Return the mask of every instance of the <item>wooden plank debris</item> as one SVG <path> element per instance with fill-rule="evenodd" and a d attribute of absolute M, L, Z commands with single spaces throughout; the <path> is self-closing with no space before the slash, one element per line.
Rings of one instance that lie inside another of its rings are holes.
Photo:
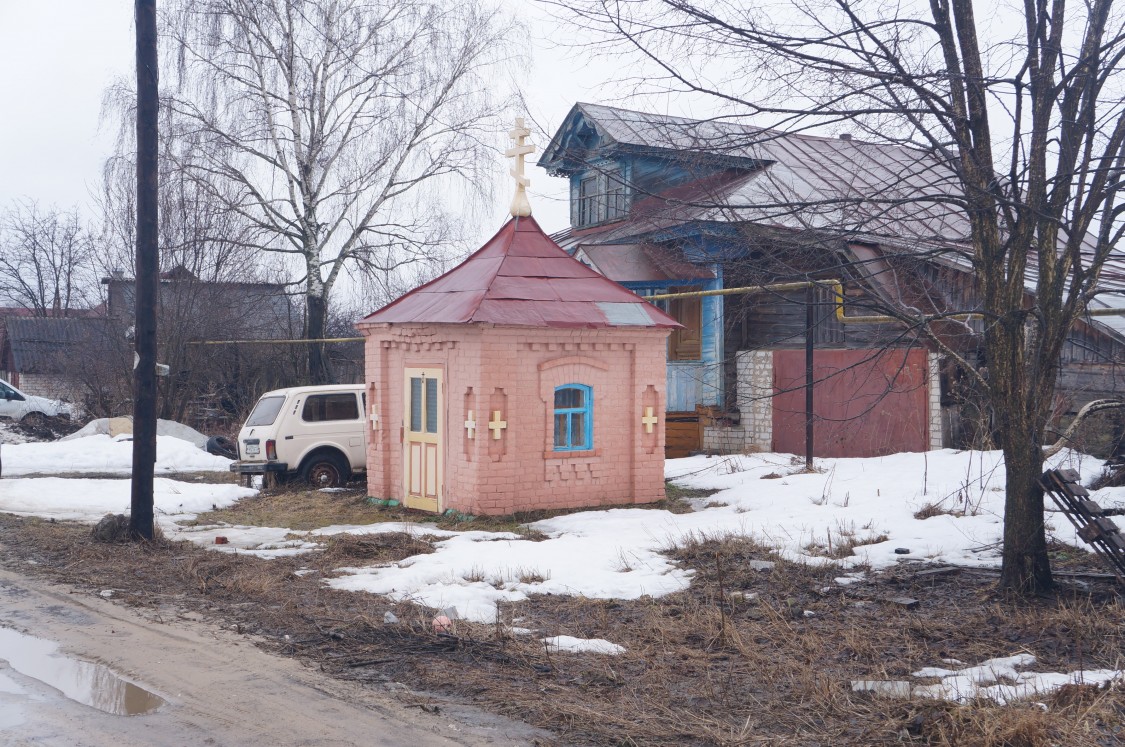
<path fill-rule="evenodd" d="M 1093 548 L 1097 554 L 1110 565 L 1119 583 L 1125 584 L 1125 536 L 1115 522 L 1106 516 L 1106 512 L 1099 504 L 1089 499 L 1089 493 L 1080 483 L 1080 476 L 1074 469 L 1061 469 L 1046 471 L 1039 480 L 1041 486 L 1077 530 L 1078 536 Z"/>
<path fill-rule="evenodd" d="M 920 600 L 908 597 L 888 597 L 883 600 L 888 603 L 903 607 L 909 610 L 917 609 L 920 605 Z"/>

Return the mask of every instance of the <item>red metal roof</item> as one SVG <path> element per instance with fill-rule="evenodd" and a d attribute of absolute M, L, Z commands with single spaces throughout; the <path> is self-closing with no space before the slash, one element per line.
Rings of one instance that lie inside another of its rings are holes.
<path fill-rule="evenodd" d="M 632 292 L 571 257 L 545 234 L 532 217 L 512 218 L 480 249 L 455 268 L 438 278 L 413 290 L 363 319 L 372 323 L 474 323 L 542 327 L 608 327 L 631 326 L 671 328 L 681 326 L 671 317 Z"/>

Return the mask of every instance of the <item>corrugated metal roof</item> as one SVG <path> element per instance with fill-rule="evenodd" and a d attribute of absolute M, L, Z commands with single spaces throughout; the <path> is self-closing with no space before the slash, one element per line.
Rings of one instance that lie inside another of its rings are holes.
<path fill-rule="evenodd" d="M 688 262 L 679 248 L 640 243 L 619 245 L 582 245 L 574 254 L 580 261 L 586 259 L 599 272 L 619 282 L 635 282 L 704 279 L 715 279 L 714 271 L 704 266 Z"/>
<path fill-rule="evenodd" d="M 95 344 L 108 332 L 108 321 L 103 318 L 10 318 L 6 321 L 7 335 L 7 344 L 13 369 L 18 372 L 32 374 L 60 374 L 72 369 L 76 346 Z"/>
<path fill-rule="evenodd" d="M 650 223 L 653 230 L 690 221 L 745 222 L 795 229 L 822 228 L 917 240 L 965 241 L 969 239 L 969 225 L 962 210 L 948 200 L 960 187 L 955 173 L 940 159 L 926 151 L 910 147 L 771 130 L 720 119 L 696 120 L 627 110 L 579 102 L 567 118 L 582 117 L 607 140 L 606 145 L 675 152 L 681 162 L 694 153 L 745 160 L 741 168 L 704 177 L 651 198 L 638 200 L 632 211 L 634 236 L 637 220 Z M 538 163 L 550 169 L 564 162 L 567 143 L 564 124 Z"/>
<path fill-rule="evenodd" d="M 488 323 L 502 325 L 545 327 L 602 327 L 635 326 L 670 328 L 681 326 L 673 319 L 632 292 L 572 258 L 545 234 L 532 217 L 512 219 L 478 251 L 448 273 L 414 290 L 365 318 L 366 323 Z M 624 312 L 621 305 L 634 305 L 634 313 Z"/>

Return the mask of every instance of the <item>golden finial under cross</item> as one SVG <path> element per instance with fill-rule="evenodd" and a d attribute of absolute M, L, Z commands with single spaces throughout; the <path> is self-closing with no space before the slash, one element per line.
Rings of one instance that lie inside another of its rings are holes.
<path fill-rule="evenodd" d="M 510 209 L 512 217 L 523 217 L 531 215 L 531 206 L 526 193 L 526 189 L 530 182 L 524 171 L 525 167 L 525 156 L 535 151 L 535 146 L 525 141 L 530 135 L 530 131 L 525 125 L 523 117 L 517 117 L 515 128 L 508 133 L 514 145 L 505 152 L 506 157 L 515 157 L 515 166 L 509 171 L 516 181 L 516 189 Z"/>

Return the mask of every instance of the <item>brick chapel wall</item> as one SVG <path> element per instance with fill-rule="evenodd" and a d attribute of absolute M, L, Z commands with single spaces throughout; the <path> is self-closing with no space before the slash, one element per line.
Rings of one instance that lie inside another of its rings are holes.
<path fill-rule="evenodd" d="M 402 498 L 402 455 L 403 367 L 423 365 L 442 366 L 444 374 L 444 507 L 475 514 L 505 514 L 528 510 L 652 502 L 664 498 L 663 470 L 666 330 L 536 329 L 479 325 L 360 325 L 365 334 L 368 399 L 379 407 L 379 425 L 369 432 L 368 475 L 371 496 Z M 554 388 L 572 382 L 593 387 L 593 448 L 587 452 L 554 452 L 552 427 Z M 649 434 L 641 421 L 648 407 L 657 419 Z M 470 439 L 465 423 L 471 410 L 476 427 Z M 489 429 L 489 420 L 504 421 L 504 428 Z"/>
<path fill-rule="evenodd" d="M 359 325 L 366 336 L 364 359 L 368 405 L 367 422 L 368 449 L 367 458 L 368 493 L 374 497 L 402 499 L 404 495 L 403 464 L 404 369 L 431 367 L 442 370 L 444 392 L 444 445 L 447 457 L 443 463 L 445 504 L 449 508 L 451 497 L 461 504 L 464 495 L 474 490 L 476 475 L 471 461 L 461 457 L 452 458 L 454 441 L 460 445 L 462 422 L 460 402 L 454 396 L 463 378 L 479 378 L 479 327 L 463 325 Z"/>
<path fill-rule="evenodd" d="M 484 344 L 482 362 L 490 413 L 505 403 L 508 425 L 499 440 L 489 437 L 487 479 L 482 476 L 475 510 L 480 513 L 509 513 L 513 511 L 648 502 L 663 499 L 663 423 L 657 421 L 651 433 L 646 433 L 641 420 L 647 406 L 659 418 L 663 417 L 665 344 L 666 332 L 648 330 L 535 330 L 532 334 L 518 328 L 496 329 Z M 556 452 L 553 448 L 553 404 L 555 387 L 574 383 L 593 387 L 593 448 L 587 452 Z"/>

